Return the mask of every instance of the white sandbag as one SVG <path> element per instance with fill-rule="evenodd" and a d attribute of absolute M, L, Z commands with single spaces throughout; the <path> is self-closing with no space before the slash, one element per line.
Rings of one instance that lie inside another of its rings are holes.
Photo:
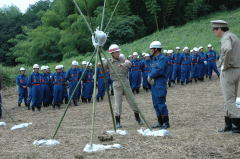
<path fill-rule="evenodd" d="M 240 108 L 240 97 L 237 97 L 236 102 L 236 107 L 239 108 Z"/>
<path fill-rule="evenodd" d="M 23 123 L 21 124 L 15 125 L 10 129 L 13 130 L 22 128 L 26 128 L 30 125 L 32 125 L 32 123 Z"/>
<path fill-rule="evenodd" d="M 123 147 L 119 144 L 108 145 L 94 144 L 90 145 L 92 144 L 87 144 L 84 149 L 84 152 L 90 152 L 88 153 L 92 152 L 103 151 L 109 149 L 118 149 Z"/>
<path fill-rule="evenodd" d="M 60 144 L 60 142 L 56 140 L 52 139 L 47 140 L 43 139 L 39 140 L 35 140 L 33 143 L 33 145 L 38 146 L 53 146 L 59 144 Z"/>
<path fill-rule="evenodd" d="M 126 130 L 117 130 L 116 132 L 113 130 L 109 130 L 105 132 L 111 135 L 119 134 L 120 135 L 127 135 L 128 133 L 128 131 Z"/>
<path fill-rule="evenodd" d="M 140 130 L 137 130 L 139 134 L 140 134 L 144 136 L 163 136 L 161 137 L 169 135 L 171 133 L 169 131 L 165 129 L 159 130 L 152 130 L 152 131 L 149 129 L 144 129 L 146 130 L 142 129 L 138 129 Z"/>
<path fill-rule="evenodd" d="M 5 122 L 0 122 L 0 127 L 3 127 L 7 125 Z"/>

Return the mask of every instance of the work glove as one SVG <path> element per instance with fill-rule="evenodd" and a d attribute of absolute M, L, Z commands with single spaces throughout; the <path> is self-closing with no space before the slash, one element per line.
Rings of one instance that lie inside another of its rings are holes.
<path fill-rule="evenodd" d="M 148 76 L 147 80 L 150 85 L 153 85 L 154 83 L 154 79 L 153 79 L 149 77 Z"/>
<path fill-rule="evenodd" d="M 204 61 L 204 64 L 207 64 L 207 61 Z"/>

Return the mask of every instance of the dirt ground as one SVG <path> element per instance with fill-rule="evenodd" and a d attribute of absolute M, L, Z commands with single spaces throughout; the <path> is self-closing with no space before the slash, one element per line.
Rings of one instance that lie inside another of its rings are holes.
<path fill-rule="evenodd" d="M 17 101 L 17 93 L 15 87 L 3 92 L 4 106 L 19 123 L 26 122 L 33 122 L 31 126 L 25 129 L 20 129 L 13 131 L 9 130 L 14 124 L 5 114 L 2 120 L 8 123 L 8 127 L 0 127 L 0 159 L 22 158 L 27 159 L 50 159 L 99 158 L 135 158 L 139 159 L 154 158 L 195 158 L 240 158 L 240 135 L 236 134 L 221 134 L 216 131 L 223 126 L 224 120 L 223 99 L 218 78 L 214 77 L 211 81 L 183 86 L 178 85 L 168 90 L 167 103 L 169 108 L 171 129 L 169 129 L 171 134 L 169 137 L 143 137 L 136 132 L 140 128 L 134 119 L 133 113 L 124 100 L 124 105 L 122 120 L 123 129 L 130 133 L 126 136 L 114 136 L 114 141 L 105 143 L 108 144 L 118 143 L 124 146 L 122 149 L 110 150 L 94 153 L 84 153 L 83 149 L 90 139 L 92 104 L 82 104 L 76 107 L 71 106 L 57 135 L 57 139 L 61 144 L 53 147 L 37 147 L 32 144 L 34 140 L 41 139 L 49 139 L 52 135 L 55 128 L 64 110 L 63 108 L 59 110 L 52 110 L 52 108 L 45 108 L 40 112 L 27 111 L 25 107 L 18 108 L 16 105 Z M 111 117 L 106 97 L 103 102 L 97 103 L 96 132 L 94 143 L 100 143 L 96 137 L 105 131 L 112 129 Z M 151 100 L 151 94 L 141 90 L 140 94 L 135 96 L 139 105 L 150 124 L 156 123 L 156 116 L 154 112 Z"/>

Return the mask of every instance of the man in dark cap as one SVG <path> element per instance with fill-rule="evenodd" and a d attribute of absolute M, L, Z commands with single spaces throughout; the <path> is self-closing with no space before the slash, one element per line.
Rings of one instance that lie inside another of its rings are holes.
<path fill-rule="evenodd" d="M 240 41 L 238 37 L 234 34 L 229 31 L 228 24 L 226 21 L 220 20 L 213 20 L 215 21 L 211 21 L 214 34 L 218 37 L 221 38 L 221 53 L 219 61 L 219 67 L 221 71 L 220 81 L 223 92 L 225 105 L 226 114 L 225 119 L 225 126 L 226 127 L 221 130 L 218 131 L 220 132 L 230 132 L 239 133 L 240 131 L 240 110 L 236 105 L 236 101 L 238 90 L 238 86 L 240 79 Z"/>

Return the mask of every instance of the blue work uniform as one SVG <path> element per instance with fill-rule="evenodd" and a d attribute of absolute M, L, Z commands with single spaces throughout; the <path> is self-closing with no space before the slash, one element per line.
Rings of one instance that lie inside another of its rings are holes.
<path fill-rule="evenodd" d="M 154 79 L 154 83 L 151 88 L 152 98 L 153 103 L 156 113 L 157 116 L 168 116 L 168 111 L 166 103 L 167 87 L 167 65 L 168 59 L 163 54 L 159 54 L 161 55 L 151 57 L 151 70 L 148 76 L 152 79 Z"/>
<path fill-rule="evenodd" d="M 53 87 L 53 105 L 56 106 L 54 105 L 60 106 L 60 105 L 62 102 L 63 96 L 62 98 L 63 94 L 63 84 L 65 84 L 65 80 L 63 75 L 64 74 L 55 72 L 52 76 L 51 83 L 52 81 Z"/>
<path fill-rule="evenodd" d="M 90 102 L 92 98 L 93 90 L 93 86 L 94 86 L 93 82 L 93 78 L 94 72 L 92 69 L 87 68 L 87 69 L 84 75 L 83 79 L 83 83 L 82 96 L 83 99 L 87 99 Z"/>
<path fill-rule="evenodd" d="M 198 71 L 199 65 L 198 67 L 199 61 L 199 55 L 197 54 L 193 54 L 191 60 L 191 79 L 195 79 L 196 82 L 199 76 L 199 69 Z"/>
<path fill-rule="evenodd" d="M 151 69 L 151 60 L 143 60 L 142 63 L 143 67 L 142 68 L 142 72 L 143 84 L 143 88 L 146 90 L 151 89 L 151 85 L 149 84 L 147 80 L 149 73 Z"/>
<path fill-rule="evenodd" d="M 207 60 L 206 54 L 203 52 L 199 52 L 199 57 L 198 66 L 199 76 L 199 80 L 202 81 L 204 80 L 204 77 L 206 73 L 206 68 L 205 70 L 206 65 L 205 67 L 206 64 L 205 64 Z"/>
<path fill-rule="evenodd" d="M 207 55 L 208 67 L 208 77 L 210 78 L 212 77 L 212 73 L 213 69 L 214 71 L 217 75 L 218 76 L 220 76 L 220 74 L 217 68 L 216 61 L 216 57 L 217 59 L 216 55 L 217 56 L 215 51 L 214 50 L 210 50 L 205 54 Z"/>
<path fill-rule="evenodd" d="M 171 86 L 172 77 L 173 69 L 173 56 L 167 56 L 168 61 L 167 62 L 167 78 L 169 86 Z"/>
<path fill-rule="evenodd" d="M 50 89 L 51 81 L 50 77 L 48 73 L 43 73 L 41 74 L 42 78 L 42 85 L 41 83 L 42 91 L 42 101 L 44 107 L 45 105 L 45 107 L 49 105 L 50 103 L 51 90 Z"/>
<path fill-rule="evenodd" d="M 39 110 L 41 108 L 42 100 L 42 91 L 41 87 L 42 77 L 40 73 L 33 72 L 30 76 L 28 80 L 28 84 L 31 89 L 31 97 L 32 103 L 32 107 L 34 110 L 36 106 Z"/>
<path fill-rule="evenodd" d="M 23 98 L 26 106 L 27 105 L 28 91 L 27 87 L 28 83 L 28 77 L 25 75 L 18 75 L 16 79 L 16 83 L 18 86 L 18 103 L 20 107 L 20 103 L 21 105 Z"/>
<path fill-rule="evenodd" d="M 67 77 L 67 73 L 66 72 L 62 72 L 63 80 L 63 86 L 62 84 L 63 88 L 62 102 L 62 104 L 65 99 L 65 104 L 67 104 L 68 100 L 68 94 L 66 82 L 67 82 L 66 77 Z"/>
<path fill-rule="evenodd" d="M 141 74 L 142 64 L 140 60 L 138 59 L 135 59 L 131 60 L 132 65 L 131 68 L 131 87 L 133 90 L 137 90 L 138 91 L 140 87 L 141 83 Z"/>
<path fill-rule="evenodd" d="M 184 53 L 182 53 L 181 58 L 181 82 L 182 84 L 186 82 L 187 85 L 190 81 L 191 64 L 191 58 L 190 54 Z"/>
<path fill-rule="evenodd" d="M 69 82 L 69 97 L 71 97 L 74 90 L 77 85 L 78 82 L 81 76 L 82 72 L 78 70 L 80 69 L 77 68 L 72 68 L 67 71 L 67 75 L 66 77 Z M 78 90 L 81 88 L 81 82 L 78 87 L 77 86 L 76 90 L 75 94 L 74 94 L 72 99 L 75 101 L 79 99 L 79 93 L 82 93 Z"/>
<path fill-rule="evenodd" d="M 52 105 L 53 99 L 53 85 L 51 79 L 52 81 L 52 78 L 53 74 L 51 73 L 47 73 L 47 74 L 49 77 L 50 81 L 51 81 L 49 86 L 50 88 L 50 93 L 49 100 L 49 104 Z"/>
<path fill-rule="evenodd" d="M 105 75 L 102 68 L 98 67 L 97 70 L 97 78 L 98 88 L 97 99 L 98 101 L 100 97 L 102 100 L 105 95 L 105 82 L 104 77 Z"/>
<path fill-rule="evenodd" d="M 181 54 L 179 53 L 174 53 L 173 56 L 173 67 L 172 80 L 175 81 L 177 80 L 179 82 L 181 78 Z"/>

